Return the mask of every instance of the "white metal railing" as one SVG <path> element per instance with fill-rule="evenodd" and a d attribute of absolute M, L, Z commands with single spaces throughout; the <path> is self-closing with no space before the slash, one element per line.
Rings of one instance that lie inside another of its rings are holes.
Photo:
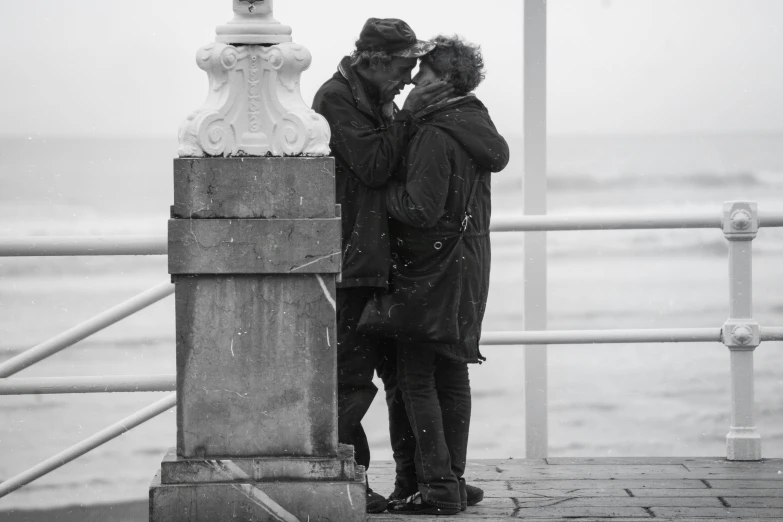
<path fill-rule="evenodd" d="M 32 237 L 22 237 L 0 238 L 0 257 L 35 256 L 71 256 L 94 255 L 165 255 L 167 251 L 167 242 L 165 236 L 122 236 L 114 237 L 92 236 L 36 236 Z"/>
<path fill-rule="evenodd" d="M 65 377 L 31 378 L 16 378 L 0 379 L 0 395 L 53 394 L 123 392 L 142 392 L 175 391 L 176 375 L 126 375 L 124 376 L 87 376 Z"/>
<path fill-rule="evenodd" d="M 721 212 L 673 213 L 642 214 L 638 213 L 552 215 L 530 216 L 505 216 L 492 219 L 490 230 L 494 232 L 510 232 L 612 230 L 667 229 L 722 228 L 726 217 Z M 759 212 L 758 219 L 759 226 L 768 227 L 783 227 L 783 211 Z"/>
<path fill-rule="evenodd" d="M 698 328 L 483 332 L 481 345 L 527 345 L 615 343 L 692 342 L 724 342 L 731 350 L 732 396 L 732 426 L 728 438 L 728 456 L 737 460 L 760 459 L 760 441 L 753 423 L 753 350 L 760 342 L 783 340 L 783 327 L 761 327 L 752 320 L 751 297 L 751 250 L 749 246 L 759 226 L 783 228 L 783 212 L 757 212 L 755 204 L 748 202 L 727 203 L 722 213 L 676 213 L 649 215 L 631 214 L 497 217 L 492 219 L 491 232 L 529 232 L 671 228 L 719 228 L 730 242 L 730 318 L 724 325 L 713 328 Z M 142 376 L 104 376 L 37 378 L 6 378 L 175 292 L 173 283 L 164 282 L 0 364 L 0 395 L 158 391 L 174 391 L 176 378 L 172 375 Z M 103 255 L 161 255 L 166 253 L 166 238 L 162 236 L 134 236 L 122 238 L 94 237 L 74 237 L 0 238 L 0 256 Z M 171 395 L 35 466 L 29 470 L 0 484 L 0 498 L 175 405 L 175 395 Z M 528 426 L 528 433 L 546 434 L 546 426 Z M 535 407 L 546 414 L 546 403 Z M 526 415 L 526 425 L 532 422 Z"/>
<path fill-rule="evenodd" d="M 176 405 L 176 394 L 172 394 L 146 407 L 63 451 L 45 460 L 25 471 L 0 483 L 0 498 L 14 491 L 92 450 L 143 423 L 168 410 Z"/>
<path fill-rule="evenodd" d="M 23 352 L 0 365 L 0 378 L 12 375 L 31 365 L 44 359 L 135 313 L 160 300 L 174 293 L 174 284 L 166 282 L 158 285 L 109 309 L 94 317 L 38 345 Z"/>
<path fill-rule="evenodd" d="M 175 375 L 149 376 L 138 376 L 26 378 L 7 378 L 12 375 L 70 346 L 174 293 L 174 284 L 164 282 L 137 295 L 56 336 L 25 351 L 0 365 L 0 395 L 70 393 L 175 391 Z M 6 238 L 0 239 L 0 257 L 24 256 L 127 255 L 157 255 L 166 253 L 166 238 L 144 236 L 119 238 L 87 237 L 66 237 Z M 171 408 L 176 405 L 176 394 L 172 394 L 133 414 L 23 472 L 0 483 L 0 498 L 77 458 Z"/>

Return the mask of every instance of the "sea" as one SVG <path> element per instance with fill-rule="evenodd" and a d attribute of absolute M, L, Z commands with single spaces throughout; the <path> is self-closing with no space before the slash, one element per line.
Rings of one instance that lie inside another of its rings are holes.
<path fill-rule="evenodd" d="M 724 456 L 731 409 L 728 349 L 718 343 L 549 346 L 548 354 L 549 455 L 554 456 Z M 551 214 L 709 211 L 719 215 L 724 201 L 753 200 L 763 210 L 783 210 L 783 132 L 777 133 L 593 135 L 554 135 L 549 138 L 547 207 Z M 550 329 L 720 327 L 728 315 L 728 263 L 726 242 L 719 229 L 563 232 L 548 233 L 548 320 Z M 45 137 L 37 136 L 0 137 L 0 236 L 129 235 L 164 235 L 173 195 L 172 162 L 177 146 L 176 137 Z M 169 278 L 164 256 L 0 258 L 0 362 L 7 359 Z M 0 510 L 143 500 L 164 453 L 175 444 L 175 416 L 172 409 L 0 500 Z M 0 396 L 0 480 L 7 479 L 167 395 L 162 393 Z M 169 297 L 24 371 L 18 377 L 154 374 L 175 373 L 173 298 Z M 487 362 L 471 367 L 473 405 L 468 455 L 470 459 L 525 457 L 524 346 L 482 347 Z M 493 234 L 491 288 L 484 331 L 522 329 L 523 233 Z M 783 457 L 783 342 L 765 342 L 755 352 L 756 421 L 765 457 Z M 762 229 L 754 241 L 754 316 L 762 326 L 783 326 L 783 229 Z M 503 172 L 493 175 L 493 216 L 522 214 L 522 139 L 509 136 L 513 160 Z M 391 459 L 384 403 L 379 393 L 365 421 L 374 461 Z"/>

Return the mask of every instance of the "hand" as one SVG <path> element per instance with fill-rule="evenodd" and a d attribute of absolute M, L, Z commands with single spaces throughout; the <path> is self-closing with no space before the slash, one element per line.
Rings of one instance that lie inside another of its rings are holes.
<path fill-rule="evenodd" d="M 424 108 L 430 105 L 435 104 L 446 99 L 453 94 L 454 89 L 451 85 L 444 81 L 439 81 L 427 84 L 419 84 L 410 92 L 403 106 L 403 109 L 415 113 Z"/>

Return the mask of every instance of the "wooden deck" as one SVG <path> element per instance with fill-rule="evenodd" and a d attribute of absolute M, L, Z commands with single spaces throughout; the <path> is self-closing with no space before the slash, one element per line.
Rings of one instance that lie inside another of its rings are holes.
<path fill-rule="evenodd" d="M 467 482 L 485 489 L 484 501 L 460 514 L 458 518 L 476 520 L 505 520 L 519 518 L 529 520 L 603 520 L 632 520 L 647 519 L 683 521 L 688 520 L 783 520 L 783 459 L 767 459 L 759 463 L 743 462 L 730 462 L 720 458 L 552 458 L 540 460 L 511 459 L 469 461 L 466 473 Z M 373 462 L 369 470 L 370 484 L 375 491 L 386 496 L 391 492 L 394 475 L 393 462 Z M 372 521 L 390 520 L 443 521 L 445 517 L 428 517 L 382 514 L 369 516 Z"/>

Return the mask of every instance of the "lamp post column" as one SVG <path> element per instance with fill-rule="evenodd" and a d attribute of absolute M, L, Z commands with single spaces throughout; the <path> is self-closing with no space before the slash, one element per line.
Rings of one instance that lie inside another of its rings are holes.
<path fill-rule="evenodd" d="M 340 210 L 335 206 L 334 163 L 329 156 L 329 125 L 303 102 L 299 89 L 299 78 L 312 59 L 306 48 L 291 42 L 291 29 L 272 19 L 272 0 L 233 0 L 235 18 L 217 29 L 217 41 L 198 50 L 197 63 L 209 76 L 209 92 L 203 106 L 188 116 L 179 129 L 179 158 L 174 160 L 174 202 L 169 223 L 169 271 L 175 283 L 177 374 L 177 445 L 164 459 L 150 489 L 150 520 L 154 522 L 243 520 L 266 521 L 365 521 L 365 470 L 354 462 L 352 448 L 337 443 L 335 280 L 341 269 Z"/>

